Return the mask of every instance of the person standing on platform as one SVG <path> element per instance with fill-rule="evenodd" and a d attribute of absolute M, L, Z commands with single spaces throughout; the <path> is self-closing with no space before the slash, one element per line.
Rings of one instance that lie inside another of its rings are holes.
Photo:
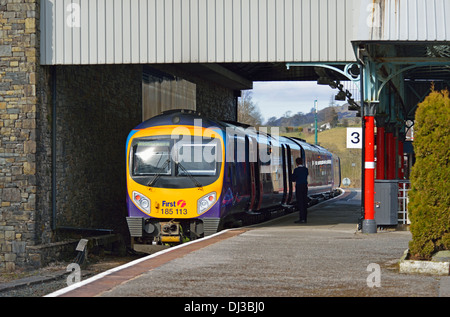
<path fill-rule="evenodd" d="M 296 160 L 297 167 L 294 170 L 292 177 L 293 180 L 296 184 L 296 198 L 297 204 L 299 211 L 299 220 L 295 221 L 295 223 L 307 223 L 307 207 L 308 199 L 307 195 L 308 191 L 308 180 L 307 180 L 309 172 L 307 167 L 303 165 L 303 160 L 299 156 Z"/>

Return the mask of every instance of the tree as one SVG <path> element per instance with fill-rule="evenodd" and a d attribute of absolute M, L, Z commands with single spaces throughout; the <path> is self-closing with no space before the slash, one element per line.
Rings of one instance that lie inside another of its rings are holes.
<path fill-rule="evenodd" d="M 336 105 L 335 95 L 333 94 L 331 94 L 329 104 L 330 108 L 331 107 L 337 106 Z"/>
<path fill-rule="evenodd" d="M 338 114 L 334 108 L 332 108 L 331 113 L 331 117 L 330 124 L 332 128 L 336 127 L 337 126 L 339 122 L 339 118 Z"/>
<path fill-rule="evenodd" d="M 251 126 L 258 126 L 262 125 L 263 118 L 257 105 L 253 102 L 252 97 L 252 92 L 248 90 L 242 91 L 242 95 L 239 99 L 238 104 L 238 120 L 239 122 L 247 124 Z"/>
<path fill-rule="evenodd" d="M 329 122 L 332 128 L 336 127 L 339 122 L 339 118 L 337 113 L 334 107 L 328 107 L 323 110 L 326 123 L 327 122 Z"/>
<path fill-rule="evenodd" d="M 430 259 L 433 253 L 442 250 L 450 250 L 450 192 L 449 188 L 450 178 L 450 169 L 449 165 L 450 159 L 450 100 L 448 90 L 438 92 L 433 89 L 429 96 L 419 105 L 416 112 L 414 148 L 416 157 L 416 161 L 411 174 L 411 189 L 409 193 L 409 215 L 411 222 L 410 228 L 412 235 L 412 239 L 409 244 L 411 256 L 416 259 Z"/>
<path fill-rule="evenodd" d="M 292 111 L 286 111 L 284 115 L 285 118 L 290 118 L 292 114 Z"/>

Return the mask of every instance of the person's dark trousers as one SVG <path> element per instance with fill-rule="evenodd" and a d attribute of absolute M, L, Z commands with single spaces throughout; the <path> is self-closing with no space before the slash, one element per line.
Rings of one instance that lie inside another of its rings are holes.
<path fill-rule="evenodd" d="M 297 204 L 299 211 L 299 220 L 302 221 L 307 221 L 307 204 L 308 200 L 307 195 L 308 189 L 307 184 L 299 184 L 297 185 L 296 186 L 296 196 Z"/>

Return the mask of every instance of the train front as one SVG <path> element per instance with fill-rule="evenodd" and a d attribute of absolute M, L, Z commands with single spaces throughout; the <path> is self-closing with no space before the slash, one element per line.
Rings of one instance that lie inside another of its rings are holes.
<path fill-rule="evenodd" d="M 222 190 L 224 163 L 224 147 L 223 134 L 220 128 L 212 127 L 197 117 L 180 113 L 157 117 L 144 122 L 130 133 L 127 143 L 127 200 L 128 214 L 127 221 L 133 243 L 142 244 L 175 244 L 198 238 L 217 230 L 220 219 L 220 207 L 219 200 Z"/>

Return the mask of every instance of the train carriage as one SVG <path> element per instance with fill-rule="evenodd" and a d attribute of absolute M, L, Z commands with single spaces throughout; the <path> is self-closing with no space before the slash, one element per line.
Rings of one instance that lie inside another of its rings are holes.
<path fill-rule="evenodd" d="M 127 221 L 133 242 L 141 244 L 154 244 L 177 243 L 211 234 L 225 227 L 263 218 L 275 208 L 288 208 L 295 204 L 295 189 L 291 177 L 296 157 L 303 157 L 310 171 L 309 184 L 309 194 L 314 195 L 333 192 L 340 184 L 339 158 L 320 147 L 311 145 L 299 139 L 281 137 L 269 134 L 241 124 L 219 121 L 203 117 L 192 111 L 172 110 L 145 121 L 130 132 L 127 142 L 127 200 L 128 214 Z"/>

